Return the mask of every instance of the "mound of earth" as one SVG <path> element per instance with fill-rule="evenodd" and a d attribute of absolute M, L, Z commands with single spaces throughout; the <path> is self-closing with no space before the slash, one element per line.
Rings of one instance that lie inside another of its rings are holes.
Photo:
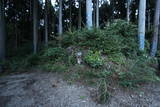
<path fill-rule="evenodd" d="M 35 71 L 35 72 L 26 73 L 12 74 L 5 76 L 1 76 L 0 79 L 0 107 L 159 107 L 160 105 L 160 84 L 150 84 L 146 85 L 139 89 L 134 90 L 134 91 L 117 88 L 113 94 L 113 95 L 106 104 L 98 104 L 92 100 L 91 94 L 91 90 L 94 90 L 93 87 L 86 86 L 75 84 L 71 85 L 64 81 L 61 76 L 55 73 L 52 73 Z"/>

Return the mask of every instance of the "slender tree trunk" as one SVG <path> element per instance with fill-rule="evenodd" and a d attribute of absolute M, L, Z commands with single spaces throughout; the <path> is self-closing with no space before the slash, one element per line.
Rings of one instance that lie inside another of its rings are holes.
<path fill-rule="evenodd" d="M 151 28 L 151 16 L 150 3 L 148 1 L 147 6 L 148 10 L 147 11 L 147 30 L 148 32 Z"/>
<path fill-rule="evenodd" d="M 79 0 L 79 7 L 78 18 L 79 16 L 78 21 L 78 28 L 81 29 L 82 20 L 81 11 L 81 0 Z"/>
<path fill-rule="evenodd" d="M 47 47 L 48 43 L 48 0 L 45 0 L 45 44 Z"/>
<path fill-rule="evenodd" d="M 131 0 L 127 0 L 127 21 L 130 22 L 130 4 Z"/>
<path fill-rule="evenodd" d="M 99 0 L 96 0 L 96 28 L 99 28 Z"/>
<path fill-rule="evenodd" d="M 86 15 L 87 19 L 86 17 L 87 23 L 87 28 L 90 29 L 91 29 L 92 26 L 93 28 L 92 19 L 92 0 L 87 0 L 86 3 Z"/>
<path fill-rule="evenodd" d="M 17 29 L 17 25 L 16 22 L 14 26 L 15 28 L 15 37 L 16 35 L 15 40 L 15 48 L 17 51 L 18 47 L 18 33 Z"/>
<path fill-rule="evenodd" d="M 70 10 L 69 15 L 70 13 L 69 22 L 69 27 L 71 32 L 72 26 L 72 0 L 69 0 L 70 8 Z"/>
<path fill-rule="evenodd" d="M 158 33 L 159 29 L 158 31 L 159 27 L 159 23 L 160 13 L 160 0 L 157 0 L 156 3 L 156 8 L 154 18 L 154 30 L 152 44 L 151 51 L 150 55 L 153 57 L 155 57 L 157 51 L 158 43 Z"/>
<path fill-rule="evenodd" d="M 151 28 L 151 14 L 149 9 L 148 12 L 148 19 L 147 17 L 148 21 L 147 19 L 148 24 L 147 28 L 148 32 Z"/>
<path fill-rule="evenodd" d="M 63 30 L 62 25 L 62 0 L 59 0 L 59 27 L 58 31 L 59 29 L 58 33 L 59 31 L 59 36 L 62 36 L 63 31 L 62 28 Z"/>
<path fill-rule="evenodd" d="M 38 1 L 37 0 L 33 0 L 33 53 L 36 54 L 37 53 L 38 41 Z"/>
<path fill-rule="evenodd" d="M 5 25 L 4 12 L 4 1 L 2 0 L 0 0 L 0 62 L 3 61 L 1 62 L 5 61 Z M 3 70 L 2 67 L 3 69 L 3 65 L 0 64 L 0 72 L 4 71 Z"/>
<path fill-rule="evenodd" d="M 95 28 L 96 22 L 96 0 L 93 0 L 93 25 Z"/>
<path fill-rule="evenodd" d="M 139 15 L 138 30 L 139 44 L 139 49 L 142 51 L 144 51 L 145 43 L 145 21 L 146 17 L 145 19 L 146 13 L 146 0 L 140 0 L 139 9 Z"/>
<path fill-rule="evenodd" d="M 30 16 L 29 17 L 29 21 L 32 21 L 32 2 L 33 4 L 32 0 L 30 0 L 29 3 L 29 12 Z"/>
<path fill-rule="evenodd" d="M 112 5 L 111 10 L 112 12 L 111 21 L 114 20 L 114 16 L 115 6 L 114 8 L 115 4 L 115 2 L 114 4 L 115 0 L 111 0 L 111 7 Z"/>

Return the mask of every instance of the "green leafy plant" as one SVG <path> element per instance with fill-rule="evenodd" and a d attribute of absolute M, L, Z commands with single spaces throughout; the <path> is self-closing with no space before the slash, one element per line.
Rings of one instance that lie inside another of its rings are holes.
<path fill-rule="evenodd" d="M 108 90 L 108 84 L 106 80 L 107 79 L 102 78 L 99 83 L 98 90 L 99 92 L 98 99 L 100 103 L 106 103 L 107 100 L 108 102 L 108 100 L 111 95 L 109 91 Z"/>
<path fill-rule="evenodd" d="M 52 61 L 56 61 L 54 62 L 59 61 L 65 61 L 67 57 L 67 53 L 65 49 L 63 48 L 55 47 L 57 48 L 49 48 L 44 51 L 42 56 L 45 57 L 43 59 L 47 60 L 48 62 L 48 60 Z"/>
<path fill-rule="evenodd" d="M 134 87 L 139 85 L 140 84 L 147 82 L 151 82 L 160 81 L 160 79 L 156 74 L 156 69 L 150 66 L 152 60 L 150 60 L 145 56 L 141 56 L 136 59 L 138 60 L 136 60 L 131 64 L 129 64 L 128 71 L 126 72 L 119 72 L 119 81 L 120 85 L 124 86 L 125 87 Z"/>
<path fill-rule="evenodd" d="M 102 58 L 101 59 L 101 55 L 99 51 L 94 51 L 96 52 L 90 51 L 89 51 L 85 57 L 84 59 L 86 63 L 90 65 L 91 67 L 96 68 L 103 66 L 104 62 Z"/>

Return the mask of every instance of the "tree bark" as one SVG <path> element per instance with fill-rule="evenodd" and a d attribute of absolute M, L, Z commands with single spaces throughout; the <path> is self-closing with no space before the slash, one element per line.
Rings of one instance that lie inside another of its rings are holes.
<path fill-rule="evenodd" d="M 147 11 L 147 30 L 150 31 L 151 27 L 151 16 L 150 3 L 148 1 L 147 6 L 148 10 Z"/>
<path fill-rule="evenodd" d="M 130 22 L 130 6 L 131 0 L 127 0 L 127 21 Z"/>
<path fill-rule="evenodd" d="M 47 47 L 48 43 L 48 0 L 45 0 L 45 44 Z"/>
<path fill-rule="evenodd" d="M 36 54 L 37 53 L 38 39 L 38 1 L 37 0 L 33 0 L 33 53 Z"/>
<path fill-rule="evenodd" d="M 92 0 L 87 0 L 86 3 L 86 16 L 87 24 L 87 28 L 90 29 L 93 27 L 92 18 Z"/>
<path fill-rule="evenodd" d="M 139 45 L 139 49 L 140 51 L 144 51 L 145 45 L 145 21 L 146 17 L 145 19 L 146 13 L 146 0 L 140 0 L 139 9 L 139 16 L 138 27 L 138 31 Z"/>
<path fill-rule="evenodd" d="M 149 9 L 148 12 L 148 18 L 147 23 L 148 21 L 148 25 L 147 28 L 149 32 L 151 28 L 151 13 Z"/>
<path fill-rule="evenodd" d="M 63 31 L 61 30 L 63 29 L 62 26 L 62 0 L 59 0 L 59 26 L 58 33 L 59 31 L 59 36 L 62 36 Z"/>
<path fill-rule="evenodd" d="M 114 16 L 115 6 L 115 0 L 111 0 L 111 7 L 112 5 L 111 9 L 112 13 L 111 20 L 112 22 L 114 20 Z"/>
<path fill-rule="evenodd" d="M 5 11 L 4 8 L 4 1 L 2 0 L 0 0 L 0 62 L 3 61 L 1 62 L 5 61 L 5 25 L 4 12 Z M 4 71 L 3 70 L 2 67 L 3 69 L 3 65 L 0 64 L 0 72 Z"/>
<path fill-rule="evenodd" d="M 69 22 L 69 27 L 71 32 L 72 26 L 72 0 L 69 0 L 70 8 L 70 10 L 69 15 L 70 13 Z"/>
<path fill-rule="evenodd" d="M 93 0 L 93 25 L 95 28 L 96 24 L 96 0 Z"/>
<path fill-rule="evenodd" d="M 150 55 L 153 57 L 155 57 L 157 51 L 158 43 L 158 37 L 159 25 L 160 11 L 160 0 L 157 0 L 156 3 L 156 8 L 154 18 L 154 30 L 152 44 L 151 51 Z"/>
<path fill-rule="evenodd" d="M 99 0 L 96 0 L 96 28 L 99 28 Z"/>
<path fill-rule="evenodd" d="M 81 11 L 81 0 L 79 0 L 79 6 L 78 19 L 78 28 L 81 29 L 82 20 Z"/>

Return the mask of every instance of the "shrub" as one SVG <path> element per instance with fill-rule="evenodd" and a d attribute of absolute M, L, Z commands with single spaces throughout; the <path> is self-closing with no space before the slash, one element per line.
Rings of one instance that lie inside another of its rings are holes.
<path fill-rule="evenodd" d="M 39 55 L 35 54 L 31 55 L 29 55 L 24 61 L 24 66 L 29 67 L 36 65 L 37 65 L 40 59 Z"/>
<path fill-rule="evenodd" d="M 118 54 L 113 54 L 108 56 L 109 61 L 113 62 L 117 64 L 125 64 L 126 62 L 126 57 L 121 53 L 116 53 Z"/>
<path fill-rule="evenodd" d="M 89 49 L 102 51 L 104 53 L 108 55 L 120 53 L 124 54 L 126 56 L 133 56 L 137 54 L 138 45 L 137 40 L 137 26 L 131 23 L 121 20 L 117 20 L 114 22 L 108 27 L 102 30 L 98 29 L 90 29 L 92 30 L 83 29 L 80 31 L 67 32 L 64 36 L 62 44 L 63 44 L 63 46 L 67 47 L 71 45 L 77 46 L 85 48 L 89 48 Z"/>
<path fill-rule="evenodd" d="M 108 81 L 107 83 L 106 78 L 105 80 L 104 78 L 100 80 L 98 88 L 99 93 L 98 100 L 100 103 L 106 103 L 106 100 L 107 102 L 111 94 L 110 93 L 108 90 Z"/>
<path fill-rule="evenodd" d="M 151 63 L 153 62 L 150 62 L 154 60 L 149 60 L 148 57 L 142 56 L 141 56 L 137 58 L 138 59 L 133 62 L 135 63 L 129 64 L 128 71 L 126 72 L 119 72 L 119 81 L 120 85 L 127 87 L 134 87 L 138 85 L 139 84 L 147 82 L 151 82 L 160 81 L 159 77 L 156 74 L 156 69 L 150 66 Z"/>
<path fill-rule="evenodd" d="M 104 63 L 103 58 L 102 60 L 101 55 L 99 51 L 93 52 L 94 51 L 89 51 L 85 57 L 84 59 L 86 63 L 90 65 L 91 67 L 96 68 L 97 68 L 103 65 Z"/>
<path fill-rule="evenodd" d="M 57 48 L 49 48 L 44 51 L 42 57 L 43 55 L 43 59 L 45 59 L 47 61 L 56 61 L 54 62 L 59 61 L 65 61 L 67 57 L 67 53 L 65 49 L 63 48 L 55 47 Z"/>

